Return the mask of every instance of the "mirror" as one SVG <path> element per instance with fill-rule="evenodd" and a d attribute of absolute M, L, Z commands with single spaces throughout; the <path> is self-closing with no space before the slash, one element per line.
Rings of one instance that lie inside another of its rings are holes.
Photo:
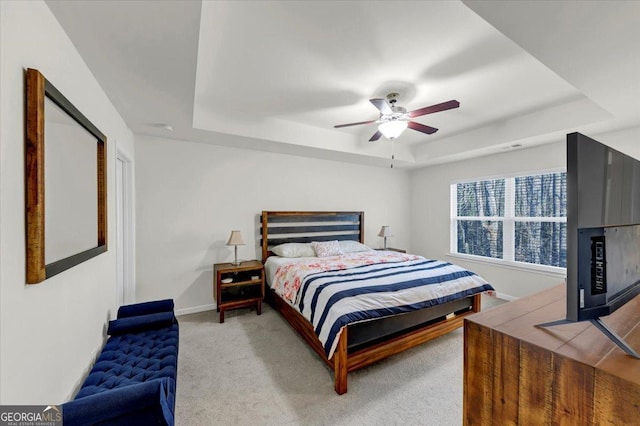
<path fill-rule="evenodd" d="M 106 251 L 106 137 L 82 114 L 37 70 L 28 69 L 26 75 L 26 178 L 27 284 L 35 284 Z"/>

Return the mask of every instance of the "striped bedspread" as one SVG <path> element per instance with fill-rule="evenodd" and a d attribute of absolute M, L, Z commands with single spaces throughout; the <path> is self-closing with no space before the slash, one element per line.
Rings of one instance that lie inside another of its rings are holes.
<path fill-rule="evenodd" d="M 483 278 L 461 267 L 442 261 L 426 259 L 419 256 L 387 252 L 365 252 L 337 257 L 302 261 L 294 259 L 279 266 L 272 287 L 286 288 L 283 282 L 278 282 L 279 278 L 296 284 L 294 292 L 289 292 L 290 301 L 313 326 L 328 358 L 332 356 L 343 328 L 349 324 L 408 312 L 444 303 L 493 289 Z"/>

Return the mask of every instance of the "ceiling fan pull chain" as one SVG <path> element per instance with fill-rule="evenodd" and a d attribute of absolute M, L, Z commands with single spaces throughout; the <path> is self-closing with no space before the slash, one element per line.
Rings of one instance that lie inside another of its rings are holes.
<path fill-rule="evenodd" d="M 395 158 L 394 151 L 395 143 L 395 139 L 392 139 L 391 142 L 391 163 L 390 168 L 393 168 L 393 163 Z"/>

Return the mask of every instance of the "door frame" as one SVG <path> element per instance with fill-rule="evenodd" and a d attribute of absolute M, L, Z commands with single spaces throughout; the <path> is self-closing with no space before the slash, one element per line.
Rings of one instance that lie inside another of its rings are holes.
<path fill-rule="evenodd" d="M 128 304 L 135 303 L 136 298 L 135 279 L 135 231 L 133 171 L 133 162 L 129 156 L 117 148 L 116 161 L 122 161 L 122 184 L 120 188 L 116 183 L 116 208 L 120 208 L 117 204 L 119 190 L 124 192 L 122 194 L 123 206 L 122 210 L 123 214 L 123 240 L 122 244 L 123 250 L 123 263 L 122 267 L 124 282 L 123 297 L 124 295 L 124 304 Z M 118 229 L 116 233 L 116 239 L 120 238 L 120 233 Z M 120 262 L 120 257 L 118 253 L 116 257 L 116 262 Z M 118 285 L 118 277 L 116 277 L 116 285 Z M 119 246 L 116 240 L 116 247 Z M 117 176 L 115 180 L 117 184 Z"/>

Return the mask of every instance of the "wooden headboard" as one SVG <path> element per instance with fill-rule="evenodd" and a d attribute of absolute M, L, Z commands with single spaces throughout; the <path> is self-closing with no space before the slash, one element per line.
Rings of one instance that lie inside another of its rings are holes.
<path fill-rule="evenodd" d="M 262 258 L 263 263 L 272 253 L 269 248 L 284 243 L 340 240 L 353 240 L 364 243 L 364 212 L 344 211 L 329 212 L 283 211 L 262 211 L 261 220 L 261 236 Z"/>

